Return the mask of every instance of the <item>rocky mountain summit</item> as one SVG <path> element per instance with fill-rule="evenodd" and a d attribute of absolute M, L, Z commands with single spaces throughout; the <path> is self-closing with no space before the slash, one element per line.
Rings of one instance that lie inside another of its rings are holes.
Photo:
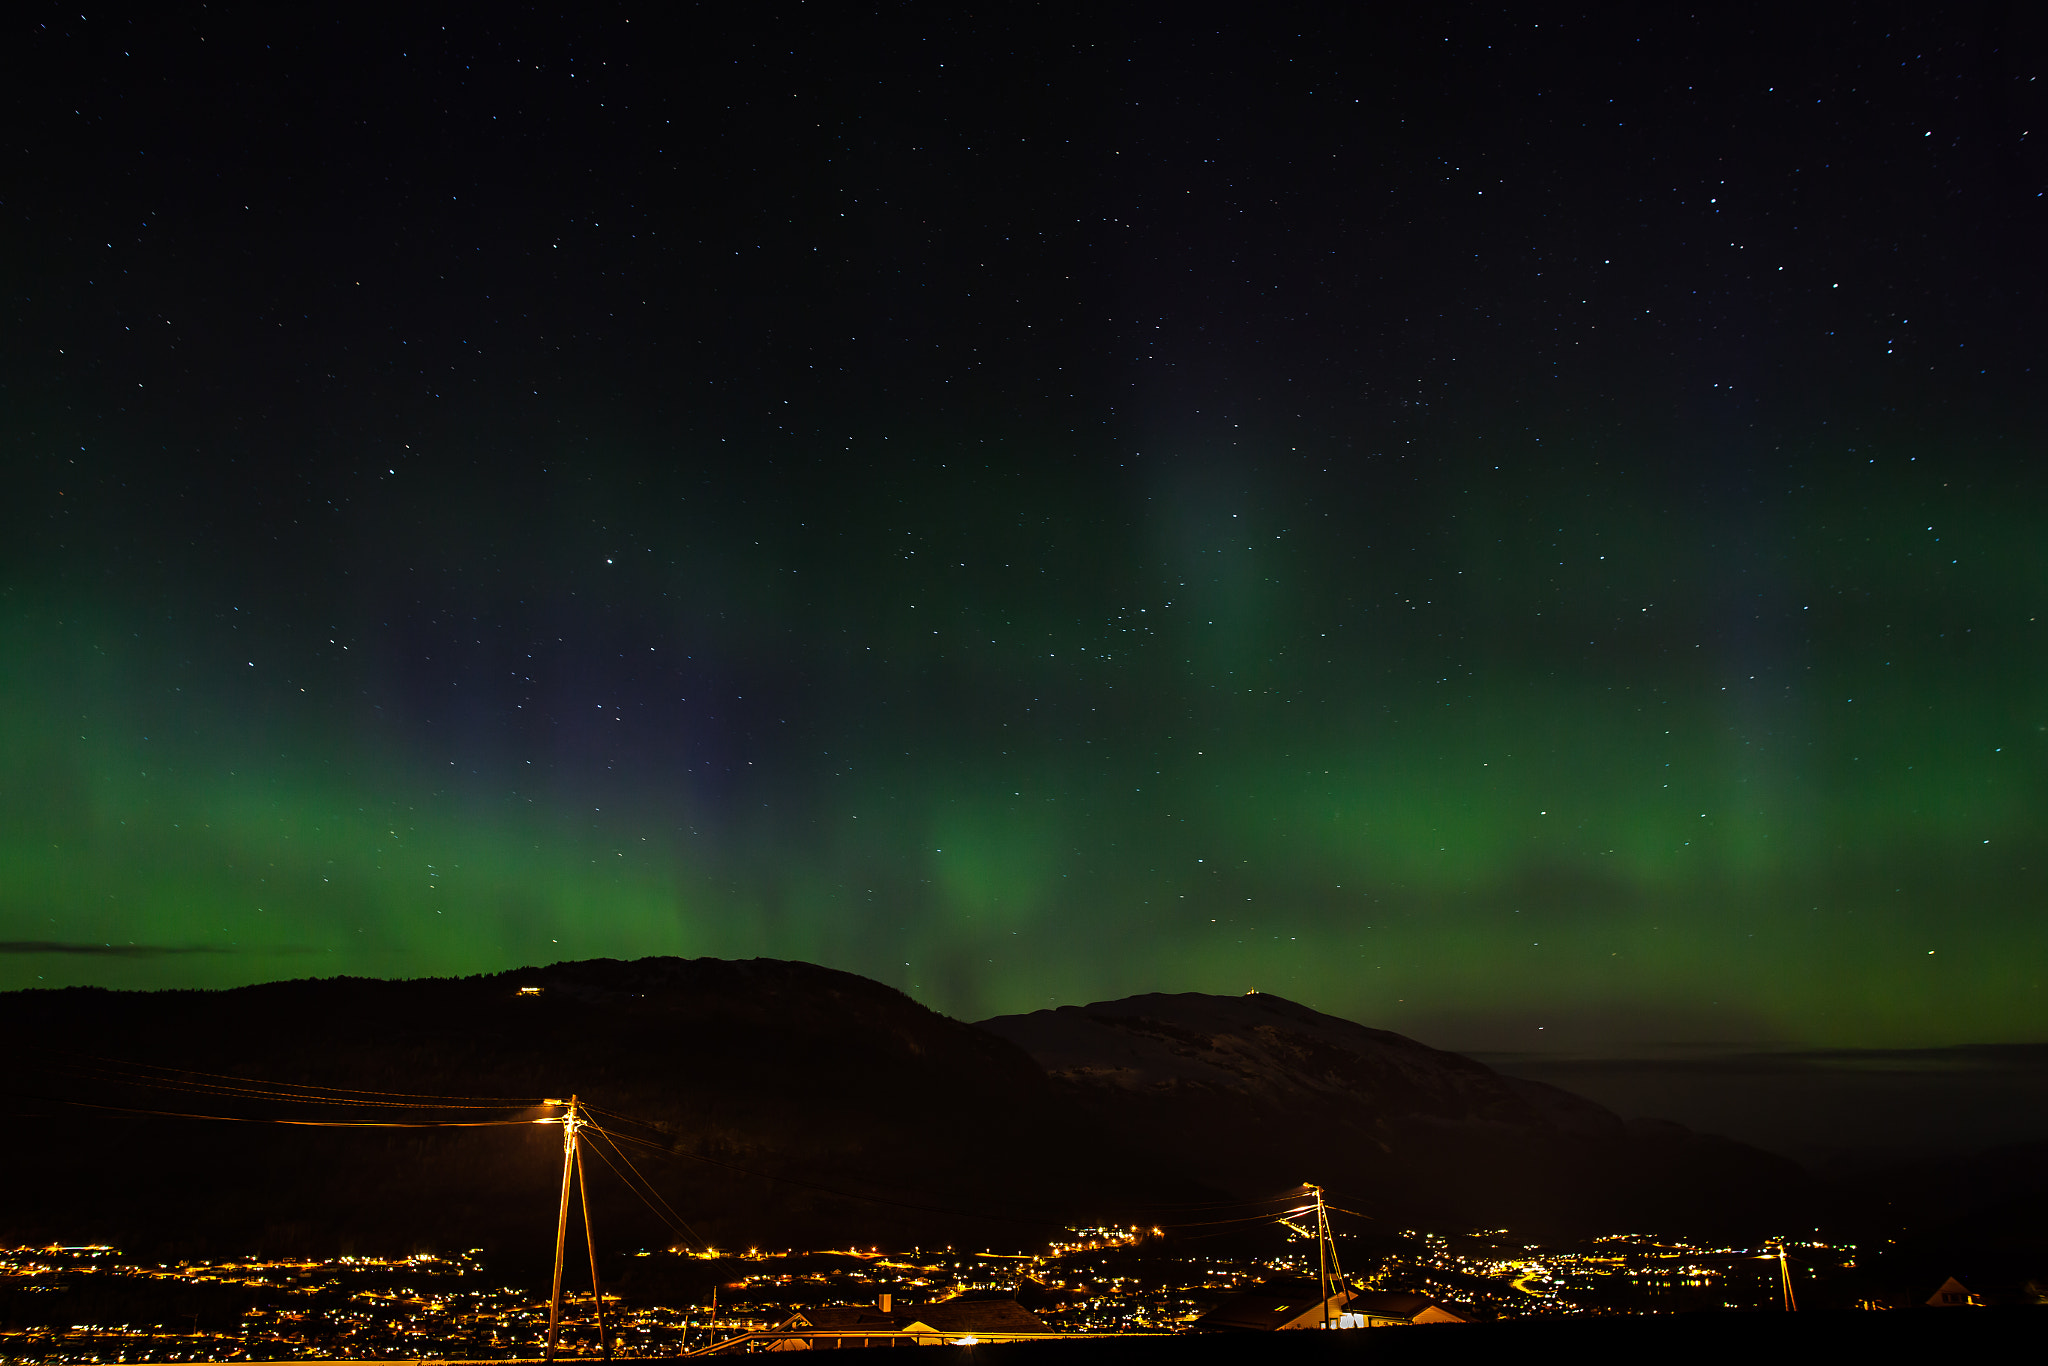
<path fill-rule="evenodd" d="M 1365 1098 L 1387 1116 L 1432 1116 L 1448 1122 L 1483 1121 L 1612 1137 L 1625 1126 L 1612 1112 L 1560 1088 L 1508 1078 L 1469 1058 L 1429 1047 L 1403 1035 L 1356 1024 L 1266 993 L 1226 996 L 1152 993 L 1120 1000 L 983 1020 L 978 1026 L 1019 1045 L 1058 1081 L 1158 1098 L 1176 1094 L 1236 1095 L 1248 1103 L 1293 1112 L 1304 1104 L 1348 1107 Z"/>
<path fill-rule="evenodd" d="M 990 1019 L 979 1024 L 1029 1053 L 1097 1126 L 1149 1151 L 1172 1152 L 1194 1178 L 1245 1199 L 1305 1179 L 1351 1190 L 1393 1218 L 1560 1224 L 1706 1219 L 1743 1214 L 1791 1196 L 1802 1183 L 1795 1165 L 1744 1146 L 1657 1121 L 1629 1123 L 1589 1100 L 1555 1087 L 1504 1076 L 1479 1062 L 1263 993 L 1230 996 L 1155 994 Z"/>

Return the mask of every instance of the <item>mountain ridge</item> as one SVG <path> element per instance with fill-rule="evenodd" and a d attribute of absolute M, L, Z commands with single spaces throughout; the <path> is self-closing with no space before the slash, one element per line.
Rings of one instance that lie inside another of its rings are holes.
<path fill-rule="evenodd" d="M 1342 1172 L 1389 1212 L 1415 1219 L 1451 1217 L 1477 1224 L 1510 1220 L 1557 1226 L 1612 1220 L 1736 1221 L 1808 1194 L 1796 1163 L 1662 1120 L 1630 1122 L 1565 1089 L 1502 1075 L 1481 1062 L 1261 992 L 1226 998 L 1195 993 L 1152 993 L 983 1020 L 979 1025 L 1023 1047 L 1098 1126 L 1130 1135 L 1139 1146 L 1170 1146 L 1178 1135 L 1201 1133 L 1204 1142 L 1182 1148 L 1194 1177 L 1243 1197 L 1308 1171 Z"/>
<path fill-rule="evenodd" d="M 154 1090 L 80 1058 L 369 1092 L 538 1098 L 572 1093 L 641 1122 L 620 1139 L 693 1229 L 674 1229 L 601 1178 L 596 1193 L 609 1237 L 640 1242 L 1039 1240 L 1062 1226 L 1198 1200 L 1290 1187 L 1306 1175 L 1360 1188 L 1394 1217 L 1466 1223 L 1676 1216 L 1685 1206 L 1668 1198 L 1701 1141 L 1643 1140 L 1597 1106 L 1563 1091 L 1501 1077 L 1480 1063 L 1283 1000 L 1158 995 L 1052 1013 L 1058 1031 L 1082 1030 L 1049 1064 L 1015 1037 L 1053 1028 L 1028 1015 L 969 1025 L 859 975 L 787 960 L 651 959 L 570 962 L 456 979 L 306 979 L 218 991 L 120 992 L 75 987 L 0 994 L 0 1029 L 44 1045 L 31 1060 L 36 1122 L 9 1126 L 0 1153 L 39 1177 L 0 1217 L 0 1234 L 26 1241 L 98 1239 L 133 1247 L 544 1246 L 552 1209 L 554 1130 L 533 1125 L 494 1129 L 358 1131 L 221 1123 L 130 1111 L 203 1111 L 234 1119 L 277 1118 L 248 1096 Z M 1116 1066 L 1179 1070 L 1166 1088 L 1124 1088 L 1085 1073 L 1105 1036 L 1123 1049 Z"/>

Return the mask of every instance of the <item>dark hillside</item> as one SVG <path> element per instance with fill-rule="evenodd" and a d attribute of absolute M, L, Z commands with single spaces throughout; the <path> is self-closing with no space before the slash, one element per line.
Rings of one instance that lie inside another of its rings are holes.
<path fill-rule="evenodd" d="M 218 992 L 37 991 L 0 995 L 0 1025 L 21 1051 L 31 1115 L 0 1139 L 11 1169 L 32 1174 L 0 1216 L 0 1235 L 22 1240 L 97 1238 L 137 1248 L 543 1248 L 550 1240 L 560 1141 L 554 1126 L 349 1130 L 167 1118 L 77 1104 L 261 1118 L 378 1120 L 538 1118 L 547 1111 L 357 1109 L 283 1104 L 215 1089 L 171 1090 L 123 1085 L 93 1058 L 365 1091 L 537 1100 L 566 1094 L 661 1127 L 613 1126 L 702 1162 L 628 1144 L 625 1149 L 699 1233 L 716 1242 L 1040 1235 L 1130 1180 L 1113 1151 L 1071 1133 L 1047 1077 L 1020 1049 L 859 976 L 794 962 L 655 959 L 574 963 L 454 981 L 307 980 Z M 615 1245 L 666 1245 L 680 1240 L 606 1169 L 591 1163 L 602 1240 Z M 841 1199 L 815 1185 L 889 1202 Z M 1061 1161 L 1086 1151 L 1085 1170 Z"/>
<path fill-rule="evenodd" d="M 1270 1196 L 1313 1178 L 1388 1221 L 1582 1229 L 1781 1223 L 1807 1201 L 1795 1167 L 1756 1151 L 1671 1126 L 1629 1125 L 1585 1099 L 1273 997 L 1153 996 L 965 1025 L 862 977 L 791 961 L 591 960 L 460 980 L 305 980 L 216 992 L 33 991 L 0 995 L 0 1027 L 15 1044 L 22 1110 L 0 1147 L 21 1182 L 0 1211 L 0 1236 L 22 1242 L 105 1240 L 135 1255 L 483 1249 L 497 1267 L 544 1258 L 552 1246 L 560 1138 L 540 1100 L 576 1093 L 622 1141 L 587 1158 L 600 1243 L 612 1251 L 691 1242 L 626 1184 L 634 1163 L 698 1237 L 720 1247 L 1040 1242 L 1063 1225 L 1127 1218 L 1167 1224 L 1192 1201 Z M 345 1106 L 276 1094 L 279 1086 L 334 1088 Z M 305 1127 L 310 1119 L 387 1126 L 459 1122 L 480 1127 Z"/>
<path fill-rule="evenodd" d="M 1503 1076 L 1481 1063 L 1266 994 L 1228 996 L 1160 993 L 983 1021 L 981 1025 L 1029 1051 L 1101 1129 L 1179 1153 L 1196 1177 L 1238 1196 L 1256 1196 L 1306 1178 L 1332 1186 L 1388 1218 L 1540 1227 L 1572 1232 L 1658 1226 L 1690 1229 L 1767 1227 L 1813 1205 L 1813 1192 L 1795 1164 L 1737 1143 L 1701 1135 L 1674 1124 L 1630 1124 L 1591 1101 L 1551 1086 Z"/>

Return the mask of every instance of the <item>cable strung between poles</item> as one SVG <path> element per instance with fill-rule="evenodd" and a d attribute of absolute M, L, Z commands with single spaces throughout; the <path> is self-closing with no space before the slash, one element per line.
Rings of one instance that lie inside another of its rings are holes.
<path fill-rule="evenodd" d="M 42 1065 L 47 1069 L 89 1079 L 150 1089 L 181 1090 L 217 1094 L 242 1094 L 253 1098 L 297 1101 L 303 1103 L 427 1109 L 529 1109 L 545 1104 L 540 1097 L 496 1097 L 419 1093 L 284 1082 L 82 1054 L 59 1054 Z"/>
<path fill-rule="evenodd" d="M 301 1120 L 251 1116 L 237 1116 L 119 1106 L 54 1097 L 28 1097 L 48 1103 L 129 1114 L 196 1119 L 233 1123 L 264 1124 L 298 1127 L 369 1128 L 461 1128 L 529 1126 L 536 1123 L 551 1123 L 552 1119 L 460 1120 L 438 1121 L 377 1121 Z"/>

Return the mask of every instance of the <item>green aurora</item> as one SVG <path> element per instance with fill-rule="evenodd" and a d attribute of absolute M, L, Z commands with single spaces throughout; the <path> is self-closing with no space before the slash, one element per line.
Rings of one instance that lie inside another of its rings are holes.
<path fill-rule="evenodd" d="M 1464 1051 L 1615 1054 L 1676 1044 L 1876 1047 L 2048 1041 L 2048 422 L 2043 422 L 2044 91 L 2025 35 L 1939 6 L 1853 21 L 1779 10 L 1503 17 L 1454 7 L 1246 11 L 1215 27 L 1130 12 L 845 13 L 755 6 L 664 16 L 505 10 L 474 22 L 306 12 L 47 16 L 7 52 L 0 460 L 0 986 L 212 987 L 307 975 L 460 975 L 591 956 L 770 955 L 861 971 L 964 1019 L 1144 992 L 1261 990 Z"/>
<path fill-rule="evenodd" d="M 364 617 L 319 646 L 252 609 L 166 593 L 168 616 L 217 619 L 190 649 L 131 606 L 14 578 L 6 587 L 4 902 L 8 938 L 102 950 L 7 955 L 7 985 L 215 986 L 310 974 L 451 975 L 575 957 L 659 954 L 798 957 L 862 971 L 963 1017 L 1156 990 L 1274 990 L 1350 1017 L 1466 1046 L 1531 1047 L 1700 1040 L 1913 1046 L 2042 1035 L 2048 934 L 2038 914 L 2048 732 L 2037 537 L 2010 503 L 1974 492 L 1966 462 L 1932 453 L 1860 463 L 1832 499 L 1790 491 L 1770 510 L 1777 541 L 1724 553 L 1700 518 L 1503 488 L 1457 499 L 1451 530 L 1375 551 L 1319 510 L 1310 473 L 1202 507 L 1167 475 L 1111 513 L 1137 523 L 1119 558 L 1072 564 L 1076 536 L 992 538 L 966 514 L 987 489 L 942 475 L 919 523 L 960 528 L 904 551 L 893 531 L 815 542 L 780 515 L 781 542 L 733 559 L 693 617 L 698 649 L 783 677 L 773 732 L 635 769 L 629 757 L 651 728 L 691 726 L 688 700 L 608 679 L 636 702 L 569 746 L 520 728 L 521 707 L 571 708 L 564 684 L 467 709 L 396 685 L 391 634 Z M 699 563 L 618 585 L 591 570 L 563 571 L 665 652 L 680 628 L 659 618 L 665 581 Z M 778 574 L 832 586 L 759 602 Z M 257 662 L 231 644 L 242 629 L 266 639 Z"/>

